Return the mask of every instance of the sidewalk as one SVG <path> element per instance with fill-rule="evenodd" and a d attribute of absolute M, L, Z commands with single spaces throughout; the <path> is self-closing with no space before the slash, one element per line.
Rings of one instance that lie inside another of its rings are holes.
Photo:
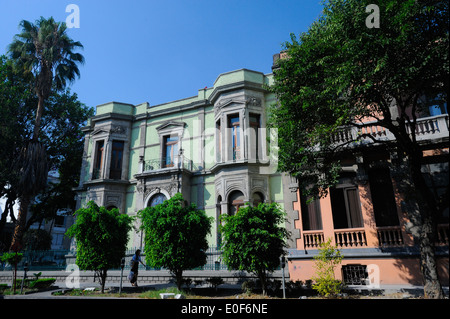
<path fill-rule="evenodd" d="M 98 278 L 94 278 L 94 272 L 86 271 L 79 271 L 78 281 L 74 282 L 72 277 L 74 273 L 62 271 L 42 271 L 41 278 L 57 278 L 51 290 L 42 292 L 23 295 L 12 295 L 0 296 L 0 299 L 52 299 L 75 298 L 109 298 L 107 297 L 84 297 L 86 296 L 75 297 L 53 296 L 52 292 L 60 290 L 66 290 L 72 288 L 78 288 L 82 289 L 94 287 L 99 288 L 100 286 Z M 160 289 L 174 285 L 171 281 L 171 274 L 166 270 L 140 270 L 138 278 L 139 289 L 132 287 L 127 277 L 128 271 L 123 271 L 122 286 L 122 291 L 127 292 L 138 290 Z M 216 271 L 204 271 L 184 271 L 183 276 L 191 278 L 193 280 L 204 280 L 211 277 L 222 277 L 225 283 L 219 287 L 222 289 L 240 289 L 242 281 L 253 277 L 244 272 Z M 393 294 L 404 294 L 406 299 L 408 296 L 415 297 L 423 295 L 423 286 L 401 285 L 382 285 L 378 288 L 373 288 L 366 286 L 348 286 L 350 290 L 363 294 L 376 293 L 380 293 L 385 296 Z M 114 287 L 118 291 L 120 284 L 120 270 L 109 270 L 104 290 Z M 0 271 L 0 283 L 4 283 L 11 284 L 11 277 L 12 273 L 9 271 Z M 449 295 L 449 286 L 443 287 L 447 299 Z M 281 280 L 281 271 L 274 276 L 276 280 Z M 18 270 L 17 278 L 23 278 L 23 272 Z M 28 271 L 28 278 L 32 277 L 35 271 Z M 286 282 L 290 279 L 286 276 Z"/>

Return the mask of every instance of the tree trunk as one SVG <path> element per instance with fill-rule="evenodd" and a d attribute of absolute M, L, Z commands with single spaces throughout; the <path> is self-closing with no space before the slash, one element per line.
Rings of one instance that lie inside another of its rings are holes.
<path fill-rule="evenodd" d="M 13 295 L 15 295 L 16 291 L 17 274 L 17 258 L 16 258 L 14 263 L 14 267 L 13 282 Z M 17 253 L 16 251 L 16 255 L 17 257 Z"/>
<path fill-rule="evenodd" d="M 404 195 L 404 205 L 411 223 L 407 228 L 418 242 L 420 255 L 420 269 L 422 274 L 424 287 L 424 296 L 427 298 L 443 298 L 443 293 L 438 276 L 435 252 L 435 241 L 437 230 L 437 226 L 436 222 L 438 211 L 437 202 L 427 185 L 421 171 L 422 155 L 422 151 L 419 149 L 414 152 L 412 145 L 406 158 L 399 154 L 399 161 L 395 167 L 393 176 L 396 181 L 399 192 Z"/>
<path fill-rule="evenodd" d="M 20 205 L 18 217 L 16 226 L 15 227 L 14 233 L 10 248 L 10 252 L 11 251 L 19 252 L 22 248 L 22 243 L 23 235 L 25 231 L 25 225 L 27 217 L 28 208 L 31 201 L 30 196 L 26 195 L 25 195 L 20 198 Z"/>
<path fill-rule="evenodd" d="M 416 196 L 420 212 L 421 222 L 418 228 L 419 232 L 420 264 L 420 268 L 423 276 L 424 284 L 424 294 L 425 298 L 435 299 L 439 299 L 443 298 L 443 291 L 438 276 L 437 265 L 435 253 L 437 226 L 437 217 L 438 209 L 436 200 L 426 184 L 425 180 L 421 171 L 420 161 L 416 159 L 411 159 L 411 173 L 415 189 Z"/>
<path fill-rule="evenodd" d="M 176 270 L 173 272 L 176 282 L 176 283 L 178 290 L 181 290 L 182 282 L 182 272 L 184 271 L 180 270 Z"/>
<path fill-rule="evenodd" d="M 424 297 L 428 299 L 442 299 L 444 296 L 443 292 L 438 276 L 437 266 L 435 254 L 435 243 L 434 226 L 431 218 L 426 219 L 423 223 L 419 239 L 420 255 L 420 268 L 423 276 L 424 282 Z"/>
<path fill-rule="evenodd" d="M 101 293 L 104 293 L 104 291 L 107 275 L 107 269 L 103 269 L 96 271 L 97 275 L 99 278 L 101 289 Z"/>
<path fill-rule="evenodd" d="M 262 292 L 263 296 L 266 296 L 266 292 L 267 280 L 266 271 L 263 270 L 259 272 L 258 276 L 260 280 L 261 284 Z"/>
<path fill-rule="evenodd" d="M 42 95 L 40 93 L 38 96 L 38 107 L 37 109 L 35 123 L 33 136 L 33 140 L 36 141 L 38 140 L 40 129 L 40 125 L 42 116 L 44 109 L 44 99 Z"/>

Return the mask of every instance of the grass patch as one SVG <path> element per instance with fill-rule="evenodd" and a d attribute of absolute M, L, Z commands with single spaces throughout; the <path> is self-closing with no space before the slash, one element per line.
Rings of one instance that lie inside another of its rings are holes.
<path fill-rule="evenodd" d="M 192 297 L 185 291 L 181 291 L 176 287 L 169 287 L 164 289 L 156 290 L 151 290 L 138 294 L 137 298 L 138 296 L 139 298 L 154 299 L 161 299 L 160 294 L 163 293 L 167 293 L 182 294 L 186 296 Z"/>

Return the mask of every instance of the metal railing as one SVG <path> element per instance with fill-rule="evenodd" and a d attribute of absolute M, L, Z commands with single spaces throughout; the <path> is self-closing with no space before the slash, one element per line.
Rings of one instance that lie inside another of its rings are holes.
<path fill-rule="evenodd" d="M 23 251 L 23 257 L 18 264 L 18 269 L 22 269 L 26 262 L 28 265 L 29 270 L 62 270 L 66 269 L 67 265 L 66 260 L 67 260 L 66 256 L 74 253 L 73 251 L 67 250 L 45 250 L 43 251 Z M 12 266 L 8 264 L 2 263 L 0 266 L 0 270 L 11 270 Z"/>
<path fill-rule="evenodd" d="M 68 265 L 75 263 L 76 257 L 76 251 L 66 250 L 47 250 L 43 251 L 23 251 L 24 256 L 17 266 L 19 270 L 24 268 L 25 263 L 28 263 L 28 269 L 36 271 L 43 270 L 47 271 L 52 270 L 66 270 Z M 226 270 L 228 269 L 221 259 L 221 253 L 220 248 L 213 246 L 215 247 L 209 247 L 206 252 L 207 256 L 207 263 L 201 267 L 196 268 L 191 270 Z M 130 269 L 130 262 L 137 249 L 131 249 L 125 251 L 125 269 Z M 12 270 L 12 265 L 7 264 L 0 262 L 0 271 L 5 271 Z M 157 268 L 149 266 L 145 267 L 145 269 L 141 264 L 139 269 L 152 270 L 161 270 L 164 268 Z M 145 264 L 145 253 L 141 253 L 141 257 Z M 121 268 L 113 268 L 110 270 L 118 270 Z"/>
<path fill-rule="evenodd" d="M 191 171 L 197 170 L 197 167 L 193 163 L 193 161 L 187 158 L 183 155 L 179 155 L 172 158 L 164 157 L 156 159 L 145 160 L 141 159 L 140 161 L 141 169 L 141 173 L 155 171 L 165 169 L 174 169 L 172 168 L 185 169 Z"/>

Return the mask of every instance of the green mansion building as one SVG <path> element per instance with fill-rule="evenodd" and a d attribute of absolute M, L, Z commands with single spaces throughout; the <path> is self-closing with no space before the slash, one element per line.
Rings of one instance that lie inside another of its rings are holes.
<path fill-rule="evenodd" d="M 85 206 L 88 201 L 93 200 L 99 205 L 109 208 L 116 207 L 123 213 L 134 215 L 140 210 L 148 206 L 155 205 L 179 192 L 188 203 L 194 203 L 215 219 L 209 241 L 211 246 L 218 246 L 220 239 L 217 231 L 221 214 L 233 214 L 244 204 L 254 205 L 260 202 L 278 202 L 287 214 L 286 227 L 292 234 L 288 245 L 293 249 L 298 235 L 294 228 L 294 220 L 298 219 L 298 212 L 293 210 L 293 204 L 296 200 L 296 184 L 288 175 L 277 172 L 277 131 L 266 127 L 268 109 L 275 101 L 275 97 L 266 89 L 272 80 L 272 75 L 244 69 L 219 74 L 212 87 L 200 89 L 195 96 L 154 106 L 145 103 L 137 105 L 115 102 L 98 105 L 95 114 L 83 129 L 85 140 L 80 182 L 77 192 L 77 208 Z M 139 231 L 132 231 L 128 248 L 143 247 L 143 234 Z"/>

